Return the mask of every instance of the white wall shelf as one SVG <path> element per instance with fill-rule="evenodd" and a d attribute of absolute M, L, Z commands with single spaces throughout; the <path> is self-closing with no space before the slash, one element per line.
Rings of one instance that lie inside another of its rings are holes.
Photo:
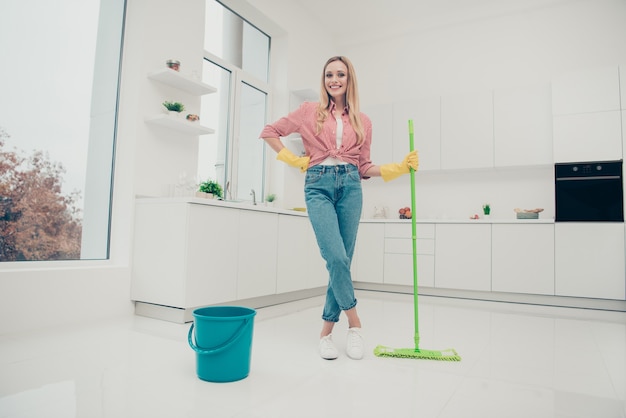
<path fill-rule="evenodd" d="M 195 122 L 188 121 L 181 116 L 171 116 L 166 114 L 162 114 L 147 118 L 146 123 L 157 125 L 178 131 L 186 134 L 201 135 L 215 133 L 215 130 L 199 124 Z"/>
<path fill-rule="evenodd" d="M 164 68 L 148 74 L 148 78 L 171 86 L 196 96 L 201 96 L 207 94 L 215 93 L 218 90 L 214 87 L 197 80 L 188 77 L 174 70 L 168 68 Z"/>

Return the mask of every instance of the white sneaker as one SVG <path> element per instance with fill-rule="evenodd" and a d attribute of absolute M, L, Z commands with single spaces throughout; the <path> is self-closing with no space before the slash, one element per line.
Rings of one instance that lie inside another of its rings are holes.
<path fill-rule="evenodd" d="M 348 357 L 352 359 L 359 360 L 363 358 L 364 354 L 364 349 L 363 338 L 361 334 L 361 329 L 356 327 L 348 329 L 346 349 Z"/>
<path fill-rule="evenodd" d="M 319 347 L 320 355 L 323 359 L 330 360 L 335 360 L 338 356 L 338 352 L 336 347 L 332 340 L 332 334 L 328 335 L 320 339 Z"/>

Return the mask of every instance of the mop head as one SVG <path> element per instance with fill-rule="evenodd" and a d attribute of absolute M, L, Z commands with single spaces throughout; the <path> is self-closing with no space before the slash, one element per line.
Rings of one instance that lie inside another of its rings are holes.
<path fill-rule="evenodd" d="M 405 358 L 414 359 L 422 359 L 446 361 L 461 361 L 461 358 L 454 349 L 448 349 L 439 351 L 431 350 L 418 349 L 402 348 L 398 349 L 379 345 L 374 350 L 375 356 L 380 357 Z"/>

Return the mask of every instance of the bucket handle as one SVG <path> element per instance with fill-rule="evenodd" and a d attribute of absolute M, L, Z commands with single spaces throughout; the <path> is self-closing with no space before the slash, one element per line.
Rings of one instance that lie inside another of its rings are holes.
<path fill-rule="evenodd" d="M 207 355 L 212 354 L 216 354 L 224 350 L 234 343 L 244 334 L 244 330 L 249 323 L 251 323 L 249 318 L 246 318 L 231 338 L 222 344 L 212 348 L 208 349 L 198 347 L 194 341 L 194 332 L 193 334 L 194 327 L 194 323 L 191 324 L 188 335 L 188 342 L 191 348 L 198 353 Z"/>

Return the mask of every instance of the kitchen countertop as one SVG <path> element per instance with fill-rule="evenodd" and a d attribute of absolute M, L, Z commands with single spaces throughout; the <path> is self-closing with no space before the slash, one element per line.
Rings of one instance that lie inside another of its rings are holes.
<path fill-rule="evenodd" d="M 137 202 L 142 204 L 169 203 L 185 203 L 239 209 L 282 214 L 293 216 L 307 216 L 306 212 L 302 212 L 291 209 L 267 206 L 263 203 L 255 205 L 248 201 L 237 202 L 235 201 L 224 201 L 216 199 L 210 199 L 194 197 L 137 197 Z M 457 224 L 553 224 L 555 219 L 542 219 L 540 214 L 540 219 L 516 219 L 512 214 L 511 218 L 469 219 L 437 218 L 416 218 L 416 223 Z M 381 218 L 362 218 L 360 222 L 367 223 L 411 223 L 411 219 Z"/>
<path fill-rule="evenodd" d="M 416 223 L 461 224 L 535 224 L 539 223 L 544 224 L 554 224 L 554 219 L 531 219 L 501 218 L 503 219 L 495 218 L 486 220 L 482 219 L 454 219 L 434 218 L 426 219 L 416 218 Z M 378 222 L 383 223 L 411 223 L 411 219 L 372 218 L 374 219 L 362 219 L 361 222 L 374 223 Z"/>

